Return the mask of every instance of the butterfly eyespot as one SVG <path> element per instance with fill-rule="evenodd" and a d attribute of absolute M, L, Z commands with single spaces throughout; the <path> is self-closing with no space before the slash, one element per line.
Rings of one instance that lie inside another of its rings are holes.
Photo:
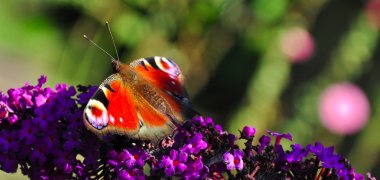
<path fill-rule="evenodd" d="M 96 130 L 100 130 L 104 128 L 108 125 L 108 118 L 107 111 L 103 104 L 101 102 L 94 99 L 91 99 L 88 104 L 85 110 L 84 115 L 85 120 L 87 121 L 89 126 L 87 127 L 98 129 Z"/>
<path fill-rule="evenodd" d="M 96 117 L 100 117 L 103 113 L 102 110 L 95 106 L 94 107 L 90 107 L 92 108 L 90 109 L 92 114 Z"/>

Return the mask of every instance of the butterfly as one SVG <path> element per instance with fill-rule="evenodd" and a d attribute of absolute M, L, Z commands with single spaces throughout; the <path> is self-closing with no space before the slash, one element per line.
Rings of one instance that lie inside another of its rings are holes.
<path fill-rule="evenodd" d="M 184 84 L 184 77 L 178 65 L 173 61 L 164 57 L 154 56 L 156 57 L 143 58 L 133 61 L 129 65 L 124 64 L 117 60 L 112 60 L 112 65 L 114 73 L 105 79 L 86 106 L 83 113 L 84 119 L 84 123 L 88 129 L 96 134 L 101 136 L 109 133 L 125 135 L 133 139 L 149 140 L 153 142 L 157 142 L 164 137 L 170 135 L 177 127 L 181 125 L 187 120 L 198 114 L 191 106 Z"/>

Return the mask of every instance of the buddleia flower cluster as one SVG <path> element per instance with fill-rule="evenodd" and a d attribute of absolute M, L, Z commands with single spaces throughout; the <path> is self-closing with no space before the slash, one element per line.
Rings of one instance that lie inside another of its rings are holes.
<path fill-rule="evenodd" d="M 6 93 L 0 93 L 0 170 L 9 173 L 15 173 L 19 168 L 24 175 L 32 179 L 137 179 L 170 178 L 193 179 L 365 179 L 364 175 L 358 174 L 346 159 L 334 153 L 334 147 L 325 147 L 319 142 L 302 147 L 299 143 L 291 145 L 291 150 L 284 150 L 281 141 L 292 141 L 292 135 L 268 131 L 266 135 L 259 137 L 259 143 L 253 144 L 256 131 L 252 126 L 245 126 L 238 136 L 223 130 L 221 125 L 215 124 L 211 118 L 201 117 L 195 117 L 176 129 L 174 135 L 166 137 L 159 144 L 152 144 L 147 141 L 133 140 L 127 137 L 118 135 L 106 135 L 100 138 L 89 131 L 84 126 L 82 116 L 85 105 L 98 88 L 94 86 L 68 86 L 64 84 L 57 84 L 55 88 L 43 87 L 47 79 L 43 75 L 38 81 L 37 85 L 31 85 L 27 83 L 22 87 L 9 89 Z M 239 147 L 235 142 L 240 139 L 245 142 L 244 147 Z M 375 179 L 368 174 L 366 178 Z"/>

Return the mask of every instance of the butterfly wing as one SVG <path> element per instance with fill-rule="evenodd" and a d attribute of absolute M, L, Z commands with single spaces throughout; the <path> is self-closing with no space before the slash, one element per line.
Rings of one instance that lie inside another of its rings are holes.
<path fill-rule="evenodd" d="M 170 92 L 178 96 L 187 97 L 184 87 L 184 78 L 182 73 L 180 69 L 176 63 L 171 60 L 164 57 L 155 56 L 155 57 L 144 58 L 133 61 L 130 65 L 132 67 L 139 73 L 148 81 L 152 84 L 159 89 Z"/>
<path fill-rule="evenodd" d="M 160 112 L 165 114 L 169 116 L 176 123 L 181 124 L 187 119 L 191 118 L 195 115 L 199 113 L 192 109 L 187 93 L 184 87 L 184 77 L 179 67 L 176 63 L 171 60 L 164 57 L 154 56 L 156 57 L 144 58 L 133 61 L 130 65 L 138 74 L 144 78 L 144 80 L 149 82 L 159 95 L 162 98 L 167 102 L 171 112 L 161 110 L 160 106 L 154 106 L 161 111 Z M 147 94 L 145 93 L 141 93 L 142 95 Z M 142 90 L 138 90 L 141 92 Z"/>
<path fill-rule="evenodd" d="M 106 79 L 99 87 L 99 88 L 94 95 L 89 101 L 85 108 L 84 113 L 85 124 L 90 130 L 99 135 L 107 134 L 105 133 L 110 132 L 114 132 L 122 134 L 133 135 L 137 133 L 139 129 L 140 124 L 139 123 L 138 117 L 134 103 L 134 98 L 132 89 L 124 83 L 122 79 L 119 74 L 113 74 Z"/>

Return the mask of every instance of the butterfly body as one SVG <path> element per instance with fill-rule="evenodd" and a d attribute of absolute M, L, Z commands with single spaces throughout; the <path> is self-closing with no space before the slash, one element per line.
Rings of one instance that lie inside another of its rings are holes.
<path fill-rule="evenodd" d="M 114 60 L 112 62 L 115 73 L 106 78 L 100 86 L 98 90 L 89 101 L 84 111 L 84 121 L 87 128 L 98 135 L 103 135 L 109 133 L 116 133 L 128 136 L 135 139 L 142 139 L 146 140 L 157 141 L 168 135 L 179 125 L 196 114 L 196 113 L 191 107 L 184 85 L 184 78 L 177 64 L 167 58 L 155 56 L 150 58 L 144 58 L 133 61 L 130 65 L 125 65 L 118 61 Z"/>

